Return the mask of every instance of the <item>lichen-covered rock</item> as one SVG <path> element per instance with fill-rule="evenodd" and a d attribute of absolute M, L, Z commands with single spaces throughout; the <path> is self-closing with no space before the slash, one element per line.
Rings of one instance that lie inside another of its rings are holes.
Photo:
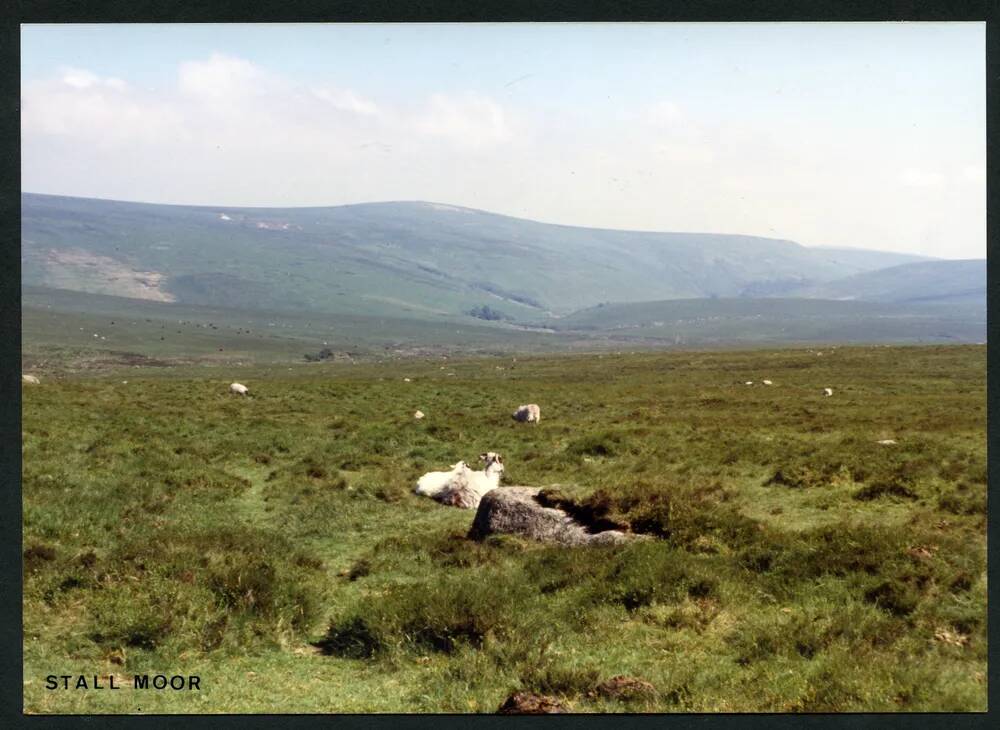
<path fill-rule="evenodd" d="M 511 715 L 518 714 L 556 714 L 566 712 L 566 708 L 553 697 L 526 692 L 516 692 L 508 697 L 497 710 L 497 714 Z"/>
<path fill-rule="evenodd" d="M 553 542 L 571 546 L 595 544 L 613 544 L 627 541 L 631 537 L 615 529 L 592 533 L 563 510 L 544 506 L 538 500 L 539 488 L 519 486 L 496 488 L 482 497 L 469 533 L 470 538 L 480 540 L 492 534 L 514 534 L 545 542 Z"/>

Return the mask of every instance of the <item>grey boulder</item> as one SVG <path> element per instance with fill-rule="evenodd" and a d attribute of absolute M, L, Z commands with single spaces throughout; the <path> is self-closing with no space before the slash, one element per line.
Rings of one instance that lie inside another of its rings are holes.
<path fill-rule="evenodd" d="M 570 546 L 623 543 L 633 537 L 616 529 L 592 533 L 563 510 L 544 506 L 536 499 L 541 489 L 536 487 L 512 486 L 493 489 L 482 497 L 468 536 L 472 539 L 481 540 L 492 534 L 514 534 L 545 542 L 552 542 Z"/>

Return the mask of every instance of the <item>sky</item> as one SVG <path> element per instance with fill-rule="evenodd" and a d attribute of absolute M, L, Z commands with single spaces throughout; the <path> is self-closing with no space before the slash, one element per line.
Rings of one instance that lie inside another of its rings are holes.
<path fill-rule="evenodd" d="M 165 203 L 219 206 L 321 206 L 392 200 L 434 201 L 559 224 L 640 230 L 734 233 L 790 239 L 806 245 L 868 248 L 950 258 L 980 258 L 986 255 L 985 23 L 626 23 L 519 24 L 305 24 L 23 25 L 21 35 L 22 189 L 31 192 Z"/>

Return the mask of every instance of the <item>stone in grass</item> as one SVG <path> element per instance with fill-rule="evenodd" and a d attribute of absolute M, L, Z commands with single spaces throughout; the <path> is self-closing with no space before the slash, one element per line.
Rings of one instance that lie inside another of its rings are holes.
<path fill-rule="evenodd" d="M 656 692 L 654 686 L 647 681 L 638 678 L 625 675 L 617 675 L 597 685 L 594 689 L 594 693 L 608 699 L 619 699 L 628 700 L 652 695 Z"/>
<path fill-rule="evenodd" d="M 569 546 L 623 543 L 634 537 L 618 530 L 608 530 L 592 533 L 561 509 L 543 506 L 537 499 L 541 489 L 532 487 L 513 486 L 494 489 L 482 497 L 468 536 L 472 539 L 481 540 L 492 534 L 514 534 L 545 542 L 554 542 Z"/>
<path fill-rule="evenodd" d="M 497 710 L 497 714 L 505 715 L 528 714 L 557 714 L 567 712 L 566 708 L 553 697 L 526 692 L 515 692 L 504 701 Z"/>

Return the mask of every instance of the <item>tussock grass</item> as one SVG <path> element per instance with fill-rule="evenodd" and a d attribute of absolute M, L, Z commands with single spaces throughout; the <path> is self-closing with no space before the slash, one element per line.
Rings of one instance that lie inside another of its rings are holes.
<path fill-rule="evenodd" d="M 220 379 L 196 369 L 165 375 L 50 380 L 24 392 L 25 702 L 29 712 L 493 711 L 510 692 L 520 690 L 555 696 L 575 711 L 916 711 L 985 709 L 986 583 L 985 352 L 978 347 L 878 348 L 785 351 L 654 354 L 411 362 L 367 366 L 313 365 L 277 371 L 247 369 Z M 544 498 L 599 530 L 614 526 L 647 536 L 629 545 L 565 549 L 500 535 L 478 543 L 464 539 L 473 515 L 411 494 L 419 475 L 490 450 L 505 454 L 506 483 L 545 486 Z M 46 692 L 45 674 L 129 674 L 159 671 L 202 674 L 204 690 L 191 696 Z M 538 426 L 513 423 L 509 413 L 522 402 L 539 402 L 545 417 Z M 234 399 L 225 391 L 232 378 L 251 385 L 253 399 Z M 635 678 L 643 691 L 606 692 L 615 677 Z M 768 389 L 741 385 L 765 376 L 776 382 Z"/>

